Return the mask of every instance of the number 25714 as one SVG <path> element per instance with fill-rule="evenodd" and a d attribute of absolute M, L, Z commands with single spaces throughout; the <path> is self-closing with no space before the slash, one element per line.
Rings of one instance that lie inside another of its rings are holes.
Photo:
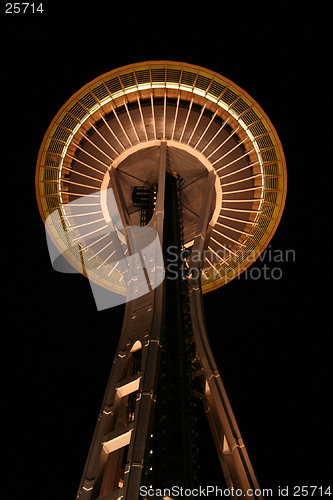
<path fill-rule="evenodd" d="M 42 6 L 42 3 L 38 4 L 38 5 L 34 3 L 6 3 L 5 9 L 6 7 L 5 13 L 12 13 L 16 14 L 21 13 L 25 14 L 26 13 L 35 13 L 37 12 L 42 13 L 44 10 Z"/>

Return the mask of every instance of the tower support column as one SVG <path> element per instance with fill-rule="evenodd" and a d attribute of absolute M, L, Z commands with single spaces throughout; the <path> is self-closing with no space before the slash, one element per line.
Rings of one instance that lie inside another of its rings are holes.
<path fill-rule="evenodd" d="M 84 500 L 94 500 L 100 498 L 107 500 L 114 500 L 121 497 L 128 500 L 138 500 L 143 478 L 144 469 L 150 450 L 150 445 L 153 423 L 161 345 L 160 341 L 164 314 L 164 281 L 153 290 L 150 286 L 148 275 L 144 275 L 149 287 L 149 292 L 135 299 L 136 290 L 141 287 L 137 280 L 136 268 L 142 259 L 140 233 L 144 228 L 132 229 L 124 225 L 125 231 L 131 255 L 136 255 L 137 259 L 131 259 L 132 268 L 129 269 L 129 281 L 128 294 L 131 300 L 126 303 L 122 331 L 113 366 L 78 492 L 77 499 Z M 161 141 L 159 165 L 159 188 L 154 215 L 149 225 L 157 231 L 161 246 L 163 241 L 164 196 L 166 165 L 166 141 Z M 115 197 L 121 201 L 121 194 L 119 186 L 112 175 L 112 187 L 116 192 Z M 163 266 L 163 262 L 158 262 L 158 254 L 155 262 L 155 266 Z M 127 218 L 123 216 L 123 223 L 127 223 Z M 125 215 L 121 209 L 121 215 Z"/>
<path fill-rule="evenodd" d="M 188 279 L 190 309 L 192 330 L 201 368 L 202 390 L 202 399 L 223 472 L 228 488 L 234 487 L 242 490 L 244 498 L 253 498 L 247 495 L 248 490 L 254 491 L 259 488 L 255 475 L 242 439 L 223 384 L 212 353 L 205 324 L 203 303 L 201 287 L 201 276 L 200 269 L 203 261 L 206 236 L 209 229 L 209 214 L 210 204 L 203 204 L 198 221 L 196 235 L 192 251 L 196 258 L 190 261 L 191 274 Z M 211 200 L 214 184 L 214 172 L 210 172 L 207 179 L 207 183 L 203 200 Z"/>

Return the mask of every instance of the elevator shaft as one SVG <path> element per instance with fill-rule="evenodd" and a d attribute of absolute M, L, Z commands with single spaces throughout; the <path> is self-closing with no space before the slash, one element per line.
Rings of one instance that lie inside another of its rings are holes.
<path fill-rule="evenodd" d="M 187 284 L 184 274 L 183 263 L 181 256 L 183 247 L 182 208 L 179 187 L 182 179 L 167 172 L 166 176 L 163 245 L 166 272 L 165 281 L 165 314 L 160 365 L 157 391 L 152 448 L 153 453 L 149 461 L 149 473 L 147 478 L 148 482 L 156 488 L 170 488 L 175 485 L 192 488 L 197 484 L 197 454 L 193 390 L 192 383 L 192 361 L 194 357 L 194 347 L 191 329 Z"/>

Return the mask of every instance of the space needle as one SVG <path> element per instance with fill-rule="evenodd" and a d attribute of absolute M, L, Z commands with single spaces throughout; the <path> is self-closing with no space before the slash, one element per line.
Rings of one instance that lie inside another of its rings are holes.
<path fill-rule="evenodd" d="M 88 276 L 98 309 L 112 307 L 109 291 L 126 305 L 118 348 L 110 360 L 111 372 L 76 499 L 136 500 L 142 497 L 142 487 L 166 489 L 176 485 L 192 489 L 198 484 L 198 451 L 196 443 L 195 406 L 200 403 L 204 406 L 227 487 L 248 499 L 259 486 L 211 350 L 205 324 L 202 295 L 225 285 L 245 271 L 266 248 L 280 221 L 286 198 L 286 162 L 278 135 L 265 112 L 245 91 L 225 77 L 202 67 L 173 61 L 148 61 L 115 69 L 88 83 L 68 100 L 53 119 L 43 139 L 37 160 L 36 187 L 38 206 L 50 240 L 54 246 L 52 262 L 61 254 L 74 270 Z"/>

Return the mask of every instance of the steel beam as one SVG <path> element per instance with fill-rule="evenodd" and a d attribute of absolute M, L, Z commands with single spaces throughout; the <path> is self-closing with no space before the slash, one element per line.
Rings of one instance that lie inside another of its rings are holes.
<path fill-rule="evenodd" d="M 248 490 L 254 490 L 259 488 L 255 475 L 242 439 L 215 361 L 211 349 L 205 325 L 203 304 L 200 279 L 201 275 L 200 270 L 202 263 L 196 253 L 196 259 L 191 260 L 188 282 L 192 330 L 205 383 L 204 383 L 202 399 L 205 407 L 208 420 L 228 488 L 234 487 L 242 490 L 244 498 L 253 498 L 247 495 Z M 203 203 L 199 217 L 196 235 L 192 251 L 199 252 L 202 260 L 204 253 L 204 246 L 211 207 L 211 203 Z M 212 181 L 208 176 L 204 200 L 212 200 Z"/>
<path fill-rule="evenodd" d="M 114 500 L 121 497 L 125 500 L 138 500 L 145 465 L 150 448 L 150 438 L 153 427 L 154 408 L 156 396 L 161 346 L 160 342 L 164 313 L 164 282 L 156 288 L 138 298 L 126 303 L 122 331 L 116 354 L 83 474 L 77 496 L 81 500 L 90 500 L 94 498 L 102 498 L 106 500 Z M 161 140 L 160 147 L 159 172 L 159 184 L 156 207 L 150 226 L 156 229 L 162 246 L 163 232 L 165 176 L 166 170 L 166 142 Z M 99 492 L 99 482 L 116 485 L 121 455 L 117 443 L 128 444 L 127 461 L 122 486 L 111 492 Z M 120 187 L 116 173 L 111 169 L 111 183 L 125 230 L 128 230 L 129 218 L 125 210 Z M 131 349 L 138 340 L 141 344 L 141 373 L 129 378 L 126 372 L 131 356 Z M 128 424 L 119 418 L 131 389 L 136 389 L 135 418 L 134 423 Z M 136 253 L 138 241 L 129 230 L 132 256 Z M 107 461 L 115 457 L 114 466 L 107 468 Z"/>

